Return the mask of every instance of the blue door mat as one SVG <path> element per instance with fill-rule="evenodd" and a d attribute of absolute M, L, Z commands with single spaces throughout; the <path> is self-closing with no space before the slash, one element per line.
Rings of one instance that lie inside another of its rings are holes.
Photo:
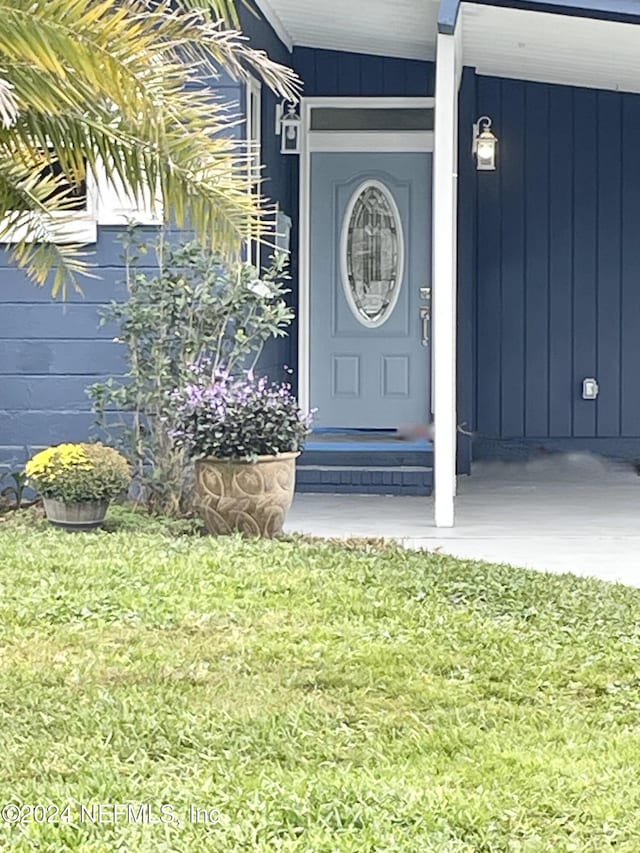
<path fill-rule="evenodd" d="M 404 439 L 394 430 L 322 429 L 314 430 L 307 440 L 306 445 L 307 450 L 329 450 L 335 452 L 348 452 L 353 450 L 374 452 L 386 452 L 393 448 L 402 451 L 413 450 L 432 451 L 432 443 L 424 438 Z"/>

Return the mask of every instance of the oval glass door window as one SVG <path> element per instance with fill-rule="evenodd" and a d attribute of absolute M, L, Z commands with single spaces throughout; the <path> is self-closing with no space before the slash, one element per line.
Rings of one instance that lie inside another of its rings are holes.
<path fill-rule="evenodd" d="M 347 206 L 342 229 L 341 250 L 342 274 L 343 285 L 348 304 L 357 320 L 362 324 L 371 328 L 379 327 L 389 318 L 398 300 L 403 277 L 404 255 L 404 242 L 399 211 L 392 195 L 385 185 L 378 181 L 368 181 L 356 190 Z"/>

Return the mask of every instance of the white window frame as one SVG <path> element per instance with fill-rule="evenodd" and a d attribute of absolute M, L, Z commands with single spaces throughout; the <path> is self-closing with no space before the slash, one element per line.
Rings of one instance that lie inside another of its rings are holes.
<path fill-rule="evenodd" d="M 159 226 L 163 223 L 164 215 L 164 207 L 158 192 L 154 195 L 148 187 L 144 192 L 141 199 L 137 200 L 133 195 L 129 193 L 119 179 L 108 181 L 103 165 L 98 170 L 96 213 L 97 212 L 97 225 L 109 226 L 118 225 L 122 226 L 135 225 L 150 225 Z"/>
<path fill-rule="evenodd" d="M 86 176 L 86 208 L 81 210 L 53 212 L 44 218 L 41 227 L 34 227 L 34 215 L 26 212 L 21 221 L 17 221 L 0 236 L 0 242 L 10 244 L 21 242 L 42 242 L 42 228 L 50 242 L 60 244 L 76 243 L 81 244 L 95 244 L 98 240 L 98 226 L 139 224 L 144 225 L 160 225 L 163 219 L 162 204 L 153 199 L 150 192 L 145 193 L 141 204 L 117 182 L 108 181 L 103 166 L 98 166 L 97 177 L 89 169 Z"/>
<path fill-rule="evenodd" d="M 23 242 L 42 242 L 42 228 L 46 233 L 49 242 L 62 244 L 74 242 L 85 244 L 97 242 L 98 202 L 98 187 L 93 175 L 87 172 L 86 181 L 86 208 L 81 210 L 53 212 L 42 220 L 42 225 L 35 226 L 36 217 L 28 212 L 0 235 L 1 243 L 12 244 Z M 4 218 L 5 227 L 13 216 Z"/>

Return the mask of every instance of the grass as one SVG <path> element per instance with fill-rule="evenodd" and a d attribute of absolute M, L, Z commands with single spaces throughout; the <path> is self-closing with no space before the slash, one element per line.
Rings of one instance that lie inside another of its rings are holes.
<path fill-rule="evenodd" d="M 66 823 L 0 824 L 1 850 L 162 853 L 166 851 L 331 851 L 419 853 L 465 851 L 640 851 L 640 591 L 568 576 L 550 576 L 365 543 L 334 544 L 308 541 L 252 542 L 194 536 L 194 525 L 147 520 L 119 507 L 106 532 L 72 535 L 50 529 L 31 512 L 0 517 L 0 801 L 70 805 Z M 140 826 L 106 808 L 100 824 L 79 817 L 79 805 L 128 803 L 172 806 L 172 822 Z M 216 823 L 189 822 L 188 804 L 220 810 Z"/>

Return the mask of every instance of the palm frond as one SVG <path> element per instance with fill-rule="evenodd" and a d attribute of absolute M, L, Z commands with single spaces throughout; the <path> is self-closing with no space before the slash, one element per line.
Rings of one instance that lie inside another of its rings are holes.
<path fill-rule="evenodd" d="M 10 128 L 16 121 L 19 112 L 17 100 L 14 91 L 14 86 L 6 80 L 0 78 L 0 119 L 1 123 L 4 128 Z"/>
<path fill-rule="evenodd" d="M 195 229 L 203 241 L 232 256 L 247 236 L 258 234 L 269 203 L 249 192 L 247 147 L 231 138 L 239 118 L 210 90 L 221 67 L 240 78 L 250 69 L 281 95 L 295 100 L 300 88 L 293 72 L 271 61 L 263 52 L 255 51 L 238 31 L 227 29 L 217 18 L 230 19 L 231 0 L 217 0 L 203 12 L 196 1 L 150 2 L 146 0 L 0 0 L 0 162 L 11 166 L 0 169 L 0 219 L 9 217 L 17 194 L 23 215 L 30 213 L 44 237 L 38 248 L 24 241 L 15 247 L 15 259 L 40 283 L 54 265 L 62 276 L 79 272 L 83 265 L 76 247 L 55 246 L 47 236 L 45 224 L 47 214 L 63 214 L 68 201 L 64 192 L 34 186 L 29 170 L 44 162 L 58 165 L 62 178 L 75 184 L 104 168 L 112 184 L 125 185 L 140 199 L 154 187 L 161 193 L 166 215 Z"/>
<path fill-rule="evenodd" d="M 221 21 L 230 27 L 237 27 L 239 24 L 237 9 L 233 0 L 204 0 L 178 0 L 178 6 L 187 11 L 197 11 L 215 21 Z M 245 5 L 249 6 L 251 4 L 246 0 Z"/>

